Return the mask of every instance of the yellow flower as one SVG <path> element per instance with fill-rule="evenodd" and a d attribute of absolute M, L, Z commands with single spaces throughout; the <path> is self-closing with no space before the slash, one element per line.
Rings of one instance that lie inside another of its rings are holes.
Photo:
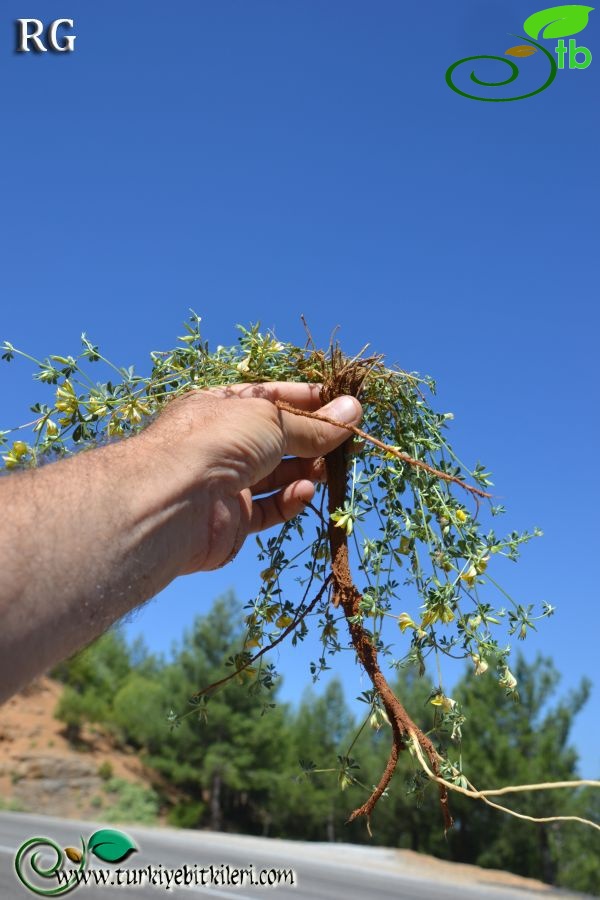
<path fill-rule="evenodd" d="M 369 724 L 371 728 L 377 731 L 385 724 L 390 725 L 389 717 L 384 709 L 377 706 L 373 711 L 369 719 Z"/>
<path fill-rule="evenodd" d="M 386 452 L 383 457 L 383 459 L 388 460 L 395 460 L 398 458 L 396 454 L 391 452 Z M 398 453 L 403 452 L 400 446 L 394 446 L 390 448 Z"/>
<path fill-rule="evenodd" d="M 345 772 L 341 771 L 338 777 L 338 783 L 341 790 L 344 791 L 349 786 L 353 783 L 352 777 Z"/>
<path fill-rule="evenodd" d="M 260 573 L 260 577 L 263 581 L 268 582 L 273 582 L 277 574 L 277 569 L 274 567 L 269 567 L 264 569 Z"/>
<path fill-rule="evenodd" d="M 482 658 L 479 654 L 472 654 L 471 657 L 475 667 L 475 672 L 473 673 L 477 676 L 484 674 L 488 670 L 489 666 L 486 660 Z"/>
<path fill-rule="evenodd" d="M 142 420 L 142 415 L 147 415 L 149 411 L 146 405 L 142 402 L 132 397 L 122 408 L 120 411 L 121 418 L 129 421 L 134 424 L 139 424 Z"/>
<path fill-rule="evenodd" d="M 437 693 L 430 701 L 431 705 L 441 708 L 446 712 L 450 711 L 456 705 L 456 701 L 451 698 L 447 697 L 441 693 Z"/>
<path fill-rule="evenodd" d="M 281 607 L 281 603 L 269 603 L 262 613 L 263 622 L 274 622 L 277 617 L 281 615 L 282 612 Z"/>
<path fill-rule="evenodd" d="M 517 685 L 518 681 L 506 665 L 504 668 L 502 677 L 499 680 L 499 684 L 507 689 L 508 693 L 514 691 Z"/>
<path fill-rule="evenodd" d="M 107 431 L 109 436 L 115 436 L 123 434 L 123 428 L 116 415 L 113 415 L 109 421 Z"/>
<path fill-rule="evenodd" d="M 487 569 L 487 565 L 489 561 L 489 556 L 481 558 L 474 563 L 477 574 L 482 574 Z"/>
<path fill-rule="evenodd" d="M 278 616 L 282 614 L 281 604 L 277 603 L 271 603 L 265 610 L 262 615 L 263 620 L 268 623 L 272 622 Z"/>
<path fill-rule="evenodd" d="M 430 609 L 423 614 L 421 624 L 421 628 L 425 628 L 434 623 L 440 618 L 436 609 Z"/>
<path fill-rule="evenodd" d="M 468 517 L 468 514 L 462 509 L 458 509 L 455 514 L 457 519 L 461 524 L 467 521 Z"/>
<path fill-rule="evenodd" d="M 46 420 L 46 434 L 49 439 L 53 439 L 57 437 L 59 433 L 59 429 L 56 423 L 50 419 Z"/>
<path fill-rule="evenodd" d="M 409 615 L 408 613 L 404 612 L 398 616 L 398 624 L 403 634 L 407 628 L 411 628 L 416 629 L 416 624 Z"/>
<path fill-rule="evenodd" d="M 258 638 L 254 637 L 255 638 L 250 638 L 246 641 L 244 645 L 245 649 L 251 649 L 260 647 L 260 642 Z"/>
<path fill-rule="evenodd" d="M 400 541 L 399 547 L 398 548 L 398 552 L 403 555 L 409 554 L 411 547 L 411 540 L 407 536 L 403 536 Z"/>
<path fill-rule="evenodd" d="M 474 585 L 478 574 L 477 570 L 472 563 L 467 570 L 459 577 L 464 581 L 471 587 Z"/>
<path fill-rule="evenodd" d="M 448 605 L 445 604 L 441 606 L 437 606 L 427 610 L 422 617 L 421 627 L 424 628 L 438 621 L 447 624 L 454 620 L 455 615 Z"/>
<path fill-rule="evenodd" d="M 64 383 L 57 388 L 55 405 L 58 410 L 65 413 L 69 416 L 75 413 L 78 407 L 78 401 L 73 388 L 69 380 L 67 378 Z"/>
<path fill-rule="evenodd" d="M 108 408 L 106 404 L 102 399 L 95 397 L 90 397 L 87 406 L 90 413 L 102 417 L 108 412 Z"/>
<path fill-rule="evenodd" d="M 3 456 L 6 468 L 9 469 L 16 467 L 22 458 L 26 456 L 29 452 L 29 446 L 24 442 L 19 440 L 14 442 L 11 449 L 8 454 Z"/>
<path fill-rule="evenodd" d="M 347 535 L 350 536 L 353 530 L 353 519 L 351 514 L 347 512 L 336 512 L 331 513 L 331 520 L 334 521 L 336 527 L 344 529 Z"/>

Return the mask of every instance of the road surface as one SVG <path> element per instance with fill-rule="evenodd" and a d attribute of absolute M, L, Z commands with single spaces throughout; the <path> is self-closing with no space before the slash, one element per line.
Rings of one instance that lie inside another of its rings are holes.
<path fill-rule="evenodd" d="M 162 876 L 164 885 L 139 887 L 80 886 L 66 896 L 97 900 L 109 896 L 135 900 L 206 897 L 220 897 L 224 900 L 265 900 L 269 898 L 296 900 L 454 900 L 533 900 L 537 897 L 552 900 L 574 896 L 558 891 L 533 891 L 486 883 L 448 882 L 448 874 L 431 873 L 431 866 L 408 863 L 392 849 L 341 844 L 317 844 L 198 831 L 123 826 L 119 828 L 133 839 L 139 849 L 121 863 L 105 863 L 93 857 L 86 870 L 101 869 L 111 877 L 119 870 L 147 871 L 151 865 L 155 880 Z M 64 820 L 30 814 L 1 812 L 0 818 L 0 900 L 25 900 L 36 896 L 17 880 L 14 869 L 16 850 L 29 838 L 42 836 L 54 839 L 63 847 L 81 847 L 80 836 L 87 840 L 99 827 L 111 827 L 85 822 Z M 202 887 L 200 882 L 186 887 L 166 886 L 164 871 L 181 869 L 185 865 L 190 873 L 207 870 L 205 878 L 209 877 L 211 864 L 217 879 L 235 870 L 252 867 L 256 878 L 262 870 L 293 870 L 295 883 L 268 887 L 214 883 Z M 43 851 L 40 860 L 43 866 L 54 863 L 51 851 Z M 56 880 L 38 882 L 46 888 L 56 886 Z"/>

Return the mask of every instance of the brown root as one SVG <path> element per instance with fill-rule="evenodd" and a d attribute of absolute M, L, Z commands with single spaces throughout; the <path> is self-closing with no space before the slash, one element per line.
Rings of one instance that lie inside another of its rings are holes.
<path fill-rule="evenodd" d="M 409 741 L 416 739 L 434 774 L 440 779 L 439 755 L 429 738 L 417 727 L 389 685 L 379 665 L 377 650 L 370 634 L 363 626 L 360 614 L 361 595 L 354 583 L 350 567 L 346 530 L 336 526 L 330 516 L 346 503 L 347 477 L 347 459 L 346 448 L 344 444 L 325 456 L 328 493 L 328 508 L 329 514 L 328 535 L 332 566 L 332 601 L 335 606 L 341 606 L 348 624 L 351 640 L 359 660 L 381 700 L 392 727 L 392 745 L 386 767 L 377 785 L 366 802 L 351 813 L 348 822 L 365 815 L 369 826 L 370 815 L 392 779 L 399 755 Z M 369 372 L 381 363 L 378 358 L 345 360 L 337 348 L 333 348 L 324 373 L 321 399 L 325 404 L 343 393 L 359 397 Z M 444 826 L 447 831 L 453 823 L 448 804 L 448 787 L 440 781 L 438 785 Z M 434 470 L 435 475 L 444 476 Z M 369 439 L 368 435 L 360 434 Z"/>
<path fill-rule="evenodd" d="M 333 586 L 333 603 L 342 607 L 347 621 L 353 646 L 361 663 L 380 697 L 392 727 L 393 741 L 389 759 L 382 777 L 366 803 L 353 812 L 348 821 L 352 821 L 363 815 L 369 818 L 373 810 L 393 776 L 399 754 L 405 747 L 405 740 L 414 733 L 436 775 L 440 775 L 438 754 L 429 738 L 416 726 L 389 685 L 380 668 L 377 651 L 369 634 L 359 622 L 361 594 L 354 584 L 350 569 L 346 532 L 329 520 L 329 541 L 332 564 Z M 328 507 L 330 515 L 345 503 L 347 466 L 345 449 L 343 444 L 325 457 L 328 489 Z M 454 824 L 448 806 L 448 792 L 445 785 L 439 784 L 440 801 L 446 831 Z"/>
<path fill-rule="evenodd" d="M 441 480 L 457 484 L 466 491 L 483 498 L 491 498 L 491 494 L 465 482 L 459 478 L 434 468 L 422 460 L 417 459 L 402 451 L 379 440 L 358 427 L 340 421 L 319 412 L 312 412 L 298 409 L 283 401 L 275 401 L 277 408 L 301 416 L 317 419 L 345 429 L 366 442 L 370 443 L 386 453 L 394 456 L 406 463 L 414 467 L 423 469 Z"/>

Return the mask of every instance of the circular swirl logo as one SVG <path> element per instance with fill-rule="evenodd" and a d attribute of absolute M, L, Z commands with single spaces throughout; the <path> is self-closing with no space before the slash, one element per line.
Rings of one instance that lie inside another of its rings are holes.
<path fill-rule="evenodd" d="M 16 875 L 26 888 L 39 896 L 56 897 L 67 893 L 86 881 L 81 877 L 91 853 L 103 862 L 120 863 L 138 849 L 130 837 L 122 832 L 105 828 L 94 832 L 87 842 L 81 836 L 81 850 L 74 847 L 61 848 L 59 844 L 47 837 L 33 837 L 24 842 L 17 852 L 14 863 Z M 54 881 L 54 887 L 45 886 L 50 879 Z M 48 863 L 48 856 L 52 857 Z"/>
<path fill-rule="evenodd" d="M 15 859 L 15 870 L 18 877 L 25 887 L 38 895 L 51 897 L 69 893 L 79 882 L 77 876 L 74 871 L 68 876 L 63 884 L 58 884 L 51 888 L 36 883 L 37 879 L 45 880 L 52 879 L 56 881 L 57 873 L 61 872 L 65 864 L 65 855 L 72 862 L 79 862 L 78 873 L 84 870 L 86 862 L 86 846 L 83 837 L 81 838 L 82 852 L 73 848 L 62 849 L 55 841 L 44 837 L 33 837 L 25 842 L 19 849 Z M 41 860 L 43 856 L 48 856 L 44 851 L 50 849 L 54 862 L 42 864 Z M 37 876 L 36 881 L 30 880 Z"/>
<path fill-rule="evenodd" d="M 472 99 L 487 102 L 507 102 L 524 99 L 531 97 L 547 89 L 555 79 L 557 72 L 557 63 L 553 56 L 545 47 L 530 39 L 522 37 L 522 39 L 539 49 L 547 58 L 550 64 L 550 72 L 545 82 L 538 88 L 527 93 L 512 97 L 486 97 L 468 93 L 460 89 L 453 81 L 453 76 L 456 69 L 463 64 L 485 59 L 499 61 L 510 68 L 510 74 L 506 79 L 499 81 L 485 81 L 477 77 L 475 71 L 471 71 L 470 76 L 471 81 L 480 86 L 487 87 L 499 87 L 507 85 L 516 80 L 519 74 L 519 68 L 514 62 L 503 57 L 490 55 L 480 55 L 468 57 L 458 60 L 449 67 L 446 73 L 446 82 L 451 89 L 462 96 Z M 521 50 L 520 46 L 512 49 L 512 51 Z M 523 53 L 513 55 L 531 55 Z"/>
<path fill-rule="evenodd" d="M 508 48 L 504 56 L 486 55 L 474 55 L 457 60 L 447 69 L 445 78 L 448 85 L 454 92 L 469 99 L 485 102 L 508 102 L 530 98 L 544 91 L 554 82 L 558 69 L 564 69 L 566 59 L 569 69 L 586 69 L 592 61 L 591 50 L 578 44 L 571 38 L 567 44 L 561 38 L 579 33 L 586 27 L 592 7 L 571 4 L 545 9 L 533 14 L 526 19 L 523 25 L 526 36 L 514 35 L 526 43 Z M 518 65 L 506 56 L 524 58 L 532 56 L 540 51 L 549 63 L 549 71 L 545 81 L 537 88 L 512 96 L 482 96 L 471 92 L 471 86 L 461 87 L 456 83 L 455 74 L 460 67 L 476 63 L 481 72 L 480 60 L 499 62 L 508 69 L 507 77 L 493 81 L 483 80 L 472 67 L 469 78 L 473 84 L 484 89 L 499 89 L 515 82 L 520 74 Z M 552 39 L 559 38 L 553 53 L 539 42 L 539 37 Z"/>

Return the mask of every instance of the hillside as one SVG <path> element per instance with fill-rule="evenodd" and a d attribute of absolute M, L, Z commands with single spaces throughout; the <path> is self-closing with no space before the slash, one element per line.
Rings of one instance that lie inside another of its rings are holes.
<path fill-rule="evenodd" d="M 115 740 L 99 726 L 84 726 L 80 740 L 75 747 L 67 740 L 64 725 L 53 717 L 63 685 L 44 677 L 31 685 L 27 690 L 8 701 L 0 710 L 0 807 L 72 818 L 113 817 L 117 813 L 124 793 L 137 798 L 152 797 L 152 787 L 166 787 L 158 782 L 157 776 L 143 765 L 134 751 L 118 747 Z"/>

